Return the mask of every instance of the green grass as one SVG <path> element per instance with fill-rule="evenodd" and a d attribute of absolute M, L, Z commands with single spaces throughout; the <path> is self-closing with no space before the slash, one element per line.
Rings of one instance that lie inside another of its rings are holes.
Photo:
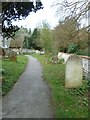
<path fill-rule="evenodd" d="M 18 56 L 17 58 L 17 62 L 12 61 L 3 59 L 2 62 L 2 67 L 5 71 L 5 74 L 3 75 L 4 79 L 2 82 L 2 92 L 3 96 L 7 94 L 11 89 L 12 87 L 17 81 L 24 70 L 27 62 L 28 62 L 28 58 L 25 56 Z"/>
<path fill-rule="evenodd" d="M 81 87 L 77 89 L 67 89 L 64 87 L 65 75 L 65 64 L 62 63 L 62 62 L 58 64 L 54 64 L 50 62 L 46 62 L 50 60 L 49 54 L 47 57 L 47 55 L 43 55 L 33 54 L 32 56 L 36 57 L 42 64 L 43 70 L 43 74 L 44 80 L 46 80 L 47 81 L 49 86 L 51 90 L 51 98 L 53 109 L 53 110 L 55 113 L 55 118 L 87 118 L 88 116 L 88 99 L 87 92 L 88 94 L 87 85 L 87 81 L 84 80 L 84 85 Z"/>

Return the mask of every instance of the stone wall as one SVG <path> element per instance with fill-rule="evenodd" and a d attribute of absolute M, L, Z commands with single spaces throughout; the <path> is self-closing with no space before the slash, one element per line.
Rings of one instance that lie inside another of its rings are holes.
<path fill-rule="evenodd" d="M 81 62 L 83 70 L 83 74 L 86 78 L 90 79 L 90 57 L 86 56 L 83 56 L 79 55 L 81 58 L 82 64 Z M 67 53 L 59 52 L 58 55 L 58 59 L 64 59 L 65 64 L 66 63 L 68 59 L 71 55 L 74 55 L 72 54 Z"/>
<path fill-rule="evenodd" d="M 86 56 L 80 56 L 82 60 L 83 73 L 86 78 L 90 79 L 90 57 Z"/>

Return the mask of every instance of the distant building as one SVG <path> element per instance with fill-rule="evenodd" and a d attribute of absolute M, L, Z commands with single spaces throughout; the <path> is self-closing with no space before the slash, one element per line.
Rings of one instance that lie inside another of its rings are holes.
<path fill-rule="evenodd" d="M 22 41 L 19 39 L 13 40 L 15 39 L 11 39 L 10 42 L 10 44 L 9 48 L 13 48 L 11 49 L 16 48 L 18 49 L 22 47 Z"/>
<path fill-rule="evenodd" d="M 6 52 L 11 51 L 15 51 L 18 53 L 16 54 L 22 53 L 22 49 L 24 38 L 26 34 L 24 29 L 23 28 L 19 30 L 14 37 L 14 38 L 15 39 L 11 38 L 6 39 L 8 38 L 3 38 L 0 31 L 0 46 L 1 50 L 4 49 L 5 51 Z"/>
<path fill-rule="evenodd" d="M 10 39 L 4 38 L 3 37 L 0 33 L 0 48 L 9 48 L 10 46 Z"/>
<path fill-rule="evenodd" d="M 2 38 L 4 37 L 0 34 L 0 55 L 3 55 L 5 53 L 6 55 L 6 51 L 7 53 L 10 46 L 10 40 L 6 38 Z"/>
<path fill-rule="evenodd" d="M 11 39 L 10 42 L 9 50 L 17 52 L 17 54 L 22 54 L 22 49 L 23 43 L 23 39 L 20 38 L 22 37 L 18 37 L 15 39 Z"/>

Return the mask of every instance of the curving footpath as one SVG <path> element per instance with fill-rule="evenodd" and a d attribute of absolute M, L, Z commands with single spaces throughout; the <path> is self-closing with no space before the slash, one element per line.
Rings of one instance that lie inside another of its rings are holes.
<path fill-rule="evenodd" d="M 28 56 L 29 60 L 29 61 L 26 68 L 25 72 L 21 75 L 18 81 L 8 95 L 4 97 L 2 101 L 2 110 L 3 114 L 2 117 L 5 118 L 53 118 L 53 114 L 52 109 L 50 103 L 50 91 L 45 81 L 43 81 L 42 76 L 42 69 L 40 64 L 39 61 L 31 56 Z"/>

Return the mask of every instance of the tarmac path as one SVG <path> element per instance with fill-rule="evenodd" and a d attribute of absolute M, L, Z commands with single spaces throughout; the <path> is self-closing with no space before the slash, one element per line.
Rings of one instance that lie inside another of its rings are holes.
<path fill-rule="evenodd" d="M 5 118 L 53 118 L 53 113 L 50 101 L 50 91 L 48 87 L 46 82 L 42 79 L 42 68 L 40 62 L 35 58 L 31 56 L 28 56 L 29 60 L 29 61 L 24 72 L 20 77 L 18 81 L 14 86 L 13 88 L 9 93 L 9 94 L 5 96 L 2 100 L 2 113 L 3 113 L 2 117 Z"/>

